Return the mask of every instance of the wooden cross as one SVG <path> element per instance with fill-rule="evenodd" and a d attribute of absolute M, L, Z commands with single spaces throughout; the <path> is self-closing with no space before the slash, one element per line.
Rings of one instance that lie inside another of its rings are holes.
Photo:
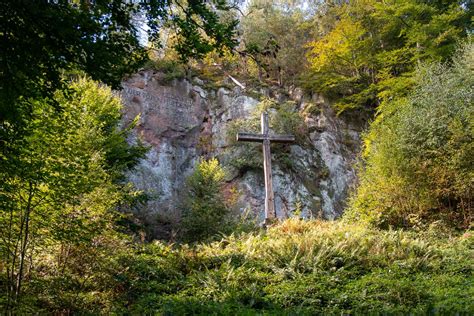
<path fill-rule="evenodd" d="M 294 135 L 269 135 L 268 118 L 268 114 L 264 111 L 261 115 L 261 134 L 245 133 L 237 133 L 237 141 L 262 142 L 263 144 L 264 169 L 265 183 L 265 222 L 270 223 L 276 216 L 274 201 L 274 195 L 272 185 L 270 142 L 288 143 L 296 141 Z"/>

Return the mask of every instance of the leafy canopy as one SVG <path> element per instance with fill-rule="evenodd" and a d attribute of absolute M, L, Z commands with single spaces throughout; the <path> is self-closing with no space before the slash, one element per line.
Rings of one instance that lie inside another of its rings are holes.
<path fill-rule="evenodd" d="M 148 39 L 160 47 L 159 38 L 161 29 L 166 26 L 176 28 L 178 33 L 176 48 L 183 59 L 190 57 L 199 57 L 212 50 L 235 46 L 234 31 L 236 21 L 220 22 L 218 10 L 229 10 L 229 6 L 223 0 L 203 1 L 165 1 L 161 0 L 139 1 L 110 1 L 106 0 L 88 1 L 29 1 L 7 0 L 0 3 L 0 34 L 2 46 L 0 62 L 0 122 L 17 120 L 29 112 L 29 107 L 20 108 L 20 104 L 16 103 L 20 97 L 26 98 L 51 96 L 56 89 L 62 87 L 63 72 L 80 71 L 86 73 L 93 79 L 118 88 L 124 75 L 136 71 L 147 58 L 147 50 L 140 42 L 141 30 L 145 26 L 136 21 L 138 16 L 144 16 L 148 29 Z"/>
<path fill-rule="evenodd" d="M 330 6 L 319 24 L 328 25 L 327 30 L 323 28 L 320 37 L 310 44 L 311 49 L 308 55 L 310 67 L 306 85 L 309 89 L 322 93 L 336 100 L 336 107 L 341 111 L 358 108 L 366 108 L 370 109 L 396 97 L 404 95 L 413 85 L 413 74 L 417 65 L 424 61 L 448 60 L 453 53 L 457 42 L 468 35 L 471 29 L 472 4 L 467 1 L 420 1 L 412 0 L 379 2 L 372 0 L 352 1 L 339 5 Z"/>
<path fill-rule="evenodd" d="M 241 54 L 250 58 L 246 66 L 251 73 L 252 69 L 251 61 L 256 64 L 259 80 L 277 81 L 280 86 L 294 84 L 307 66 L 305 61 L 306 45 L 314 35 L 313 28 L 307 15 L 307 10 L 303 10 L 301 1 L 291 1 L 281 0 L 277 1 L 259 0 L 248 1 L 246 15 L 242 17 L 240 26 L 241 36 L 241 47 L 239 47 Z"/>

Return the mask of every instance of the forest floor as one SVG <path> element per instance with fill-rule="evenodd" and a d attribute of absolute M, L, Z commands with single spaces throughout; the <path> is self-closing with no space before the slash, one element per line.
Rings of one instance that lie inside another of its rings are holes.
<path fill-rule="evenodd" d="M 141 314 L 158 313 L 168 315 L 198 314 L 209 315 L 276 314 L 280 315 L 325 314 L 474 314 L 474 296 L 473 259 L 474 238 L 471 233 L 456 234 L 433 226 L 415 231 L 389 230 L 377 230 L 343 222 L 305 221 L 289 219 L 269 229 L 237 235 L 225 236 L 219 241 L 192 245 L 185 244 L 179 245 L 157 242 L 138 247 L 134 255 L 123 256 L 120 261 L 126 268 L 120 277 L 125 290 L 119 300 L 122 306 L 115 306 L 118 310 Z"/>

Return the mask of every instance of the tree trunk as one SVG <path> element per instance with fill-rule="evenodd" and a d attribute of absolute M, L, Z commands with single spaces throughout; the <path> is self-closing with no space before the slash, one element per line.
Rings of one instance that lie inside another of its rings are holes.
<path fill-rule="evenodd" d="M 20 255 L 19 270 L 17 276 L 15 294 L 15 301 L 19 301 L 24 272 L 24 268 L 28 245 L 29 229 L 30 216 L 31 212 L 31 208 L 33 193 L 33 185 L 30 181 L 29 186 L 29 195 L 24 217 L 24 234 L 20 249 Z"/>

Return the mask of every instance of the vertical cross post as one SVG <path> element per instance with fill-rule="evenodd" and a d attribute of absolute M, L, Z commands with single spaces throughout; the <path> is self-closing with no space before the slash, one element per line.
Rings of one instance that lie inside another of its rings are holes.
<path fill-rule="evenodd" d="M 263 141 L 264 172 L 265 190 L 265 217 L 266 221 L 272 221 L 276 216 L 274 202 L 274 195 L 272 183 L 271 155 L 270 146 L 269 132 L 268 119 L 268 115 L 265 111 L 261 115 L 261 132 L 264 138 Z"/>

